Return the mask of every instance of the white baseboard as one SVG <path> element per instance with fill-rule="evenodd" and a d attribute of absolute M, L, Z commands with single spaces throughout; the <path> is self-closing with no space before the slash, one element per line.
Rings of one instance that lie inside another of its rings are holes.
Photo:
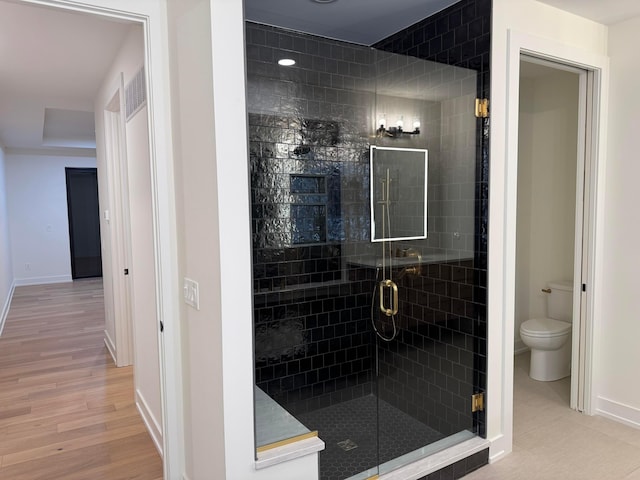
<path fill-rule="evenodd" d="M 500 434 L 491 439 L 490 442 L 491 442 L 489 452 L 489 463 L 493 463 L 501 459 L 512 452 L 512 444 L 507 436 Z"/>
<path fill-rule="evenodd" d="M 38 285 L 60 283 L 72 282 L 73 280 L 71 274 L 67 275 L 47 276 L 41 277 L 37 277 L 19 278 L 15 280 L 15 286 L 23 286 Z"/>
<path fill-rule="evenodd" d="M 598 397 L 596 402 L 597 406 L 595 413 L 613 420 L 635 428 L 640 429 L 640 409 L 608 399 L 602 397 Z"/>
<path fill-rule="evenodd" d="M 517 355 L 529 351 L 529 347 L 526 346 L 522 340 L 516 340 L 514 344 L 514 355 Z"/>
<path fill-rule="evenodd" d="M 163 457 L 163 445 L 162 430 L 159 423 L 152 413 L 148 405 L 140 391 L 136 388 L 136 405 L 140 414 L 161 457 Z"/>
<path fill-rule="evenodd" d="M 185 474 L 183 474 L 183 480 L 190 480 L 189 477 Z"/>
<path fill-rule="evenodd" d="M 105 338 L 104 336 L 104 341 L 105 345 L 109 352 L 115 364 L 117 365 L 116 348 L 115 344 L 110 336 L 108 331 L 105 328 L 104 332 Z"/>
<path fill-rule="evenodd" d="M 2 334 L 5 323 L 7 317 L 9 312 L 12 299 L 15 289 L 16 284 L 14 279 L 14 281 L 10 287 L 8 294 L 2 309 L 0 313 L 0 335 Z"/>

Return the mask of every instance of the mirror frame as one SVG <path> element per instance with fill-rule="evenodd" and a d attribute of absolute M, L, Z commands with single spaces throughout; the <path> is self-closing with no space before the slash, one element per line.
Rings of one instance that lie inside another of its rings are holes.
<path fill-rule="evenodd" d="M 385 147 L 370 145 L 370 171 L 369 175 L 370 183 L 370 226 L 371 242 L 397 241 L 406 240 L 411 240 L 426 239 L 428 234 L 427 223 L 427 218 L 428 206 L 427 202 L 428 186 L 428 150 L 426 149 L 391 147 Z M 424 207 L 423 230 L 423 234 L 415 236 L 407 236 L 387 238 L 376 238 L 375 217 L 374 213 L 375 209 L 374 188 L 374 158 L 375 150 L 381 150 L 417 153 L 415 152 L 423 153 L 424 157 Z"/>

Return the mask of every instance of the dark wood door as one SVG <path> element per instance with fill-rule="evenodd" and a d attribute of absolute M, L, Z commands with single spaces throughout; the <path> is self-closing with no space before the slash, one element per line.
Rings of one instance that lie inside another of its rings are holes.
<path fill-rule="evenodd" d="M 100 229 L 100 219 L 98 199 L 97 168 L 65 168 L 66 175 L 71 261 L 72 279 L 102 276 Z"/>

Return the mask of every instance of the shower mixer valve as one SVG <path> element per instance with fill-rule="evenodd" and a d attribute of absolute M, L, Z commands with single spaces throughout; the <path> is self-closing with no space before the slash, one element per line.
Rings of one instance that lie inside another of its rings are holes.
<path fill-rule="evenodd" d="M 398 277 L 400 279 L 407 275 L 420 276 L 422 272 L 422 255 L 415 249 L 413 248 L 403 249 L 404 250 L 398 249 L 396 251 L 396 257 L 411 258 L 415 258 L 417 265 L 406 266 L 402 269 Z"/>

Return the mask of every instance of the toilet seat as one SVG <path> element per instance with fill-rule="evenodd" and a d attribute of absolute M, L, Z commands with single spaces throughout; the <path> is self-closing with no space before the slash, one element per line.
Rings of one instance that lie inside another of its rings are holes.
<path fill-rule="evenodd" d="M 571 329 L 571 323 L 548 318 L 533 318 L 522 323 L 520 329 L 521 333 L 531 337 L 546 338 L 562 336 L 567 334 Z"/>

